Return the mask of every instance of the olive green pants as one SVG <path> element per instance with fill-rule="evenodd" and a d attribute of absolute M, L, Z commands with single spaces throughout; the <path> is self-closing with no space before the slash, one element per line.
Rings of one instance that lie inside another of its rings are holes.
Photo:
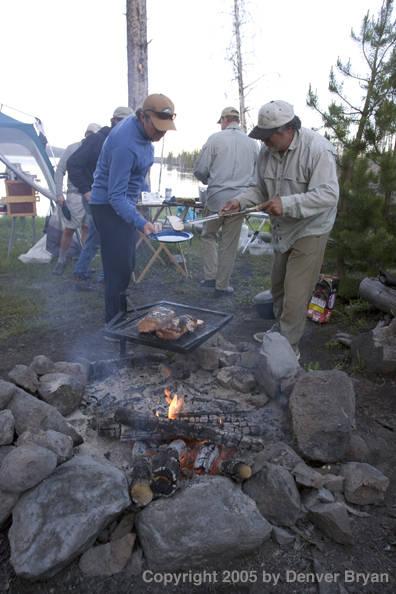
<path fill-rule="evenodd" d="M 221 290 L 227 290 L 229 285 L 229 279 L 231 275 L 235 260 L 241 229 L 244 218 L 241 214 L 241 216 L 233 216 L 223 217 L 209 221 L 204 224 L 201 237 L 202 243 L 202 253 L 204 273 L 204 278 L 208 280 L 216 279 L 216 289 Z M 203 214 L 204 217 L 217 214 L 206 207 Z M 218 233 L 221 227 L 221 241 L 220 250 L 218 250 Z"/>
<path fill-rule="evenodd" d="M 315 235 L 304 237 L 296 241 L 286 253 L 274 252 L 273 264 L 271 274 L 271 287 L 274 303 L 274 314 L 277 321 L 271 330 L 280 332 L 287 339 L 294 350 L 296 350 L 304 330 L 309 299 L 319 277 L 323 260 L 326 245 L 329 233 L 322 235 Z"/>

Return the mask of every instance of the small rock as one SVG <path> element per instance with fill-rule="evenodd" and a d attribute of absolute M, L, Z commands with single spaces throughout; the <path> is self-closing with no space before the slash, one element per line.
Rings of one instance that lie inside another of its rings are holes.
<path fill-rule="evenodd" d="M 26 366 L 24 365 L 17 365 L 8 375 L 13 382 L 17 385 L 28 391 L 32 394 L 34 394 L 37 392 L 39 385 L 39 381 L 35 373 Z"/>
<path fill-rule="evenodd" d="M 77 408 L 81 402 L 83 396 L 84 386 L 76 379 L 69 374 L 56 372 L 41 376 L 38 389 L 40 397 L 48 404 L 53 406 L 64 416 L 69 414 Z"/>
<path fill-rule="evenodd" d="M 295 535 L 291 534 L 284 529 L 277 526 L 272 526 L 271 535 L 271 539 L 278 544 L 281 545 L 289 544 L 295 540 Z"/>
<path fill-rule="evenodd" d="M 110 537 L 110 541 L 113 541 L 122 538 L 131 532 L 134 525 L 135 515 L 137 515 L 133 512 L 127 514 L 123 517 Z"/>
<path fill-rule="evenodd" d="M 55 367 L 54 371 L 57 373 L 63 373 L 75 378 L 85 388 L 87 381 L 87 371 L 85 366 L 80 363 L 58 362 L 53 366 Z"/>
<path fill-rule="evenodd" d="M 250 392 L 255 389 L 256 385 L 252 372 L 244 368 L 235 366 L 225 367 L 217 374 L 217 380 L 219 384 L 226 388 L 235 390 L 239 392 L 246 393 Z"/>
<path fill-rule="evenodd" d="M 352 433 L 349 448 L 344 457 L 345 461 L 366 462 L 369 458 L 370 454 L 369 448 L 365 442 L 358 434 Z"/>
<path fill-rule="evenodd" d="M 81 556 L 79 564 L 80 569 L 85 576 L 110 576 L 118 573 L 122 571 L 131 557 L 133 546 L 135 541 L 136 535 L 131 533 L 126 535 L 122 538 L 106 544 L 90 548 Z"/>
<path fill-rule="evenodd" d="M 349 462 L 341 467 L 340 474 L 345 478 L 344 489 L 344 495 L 347 502 L 359 505 L 368 505 L 382 502 L 384 499 L 384 495 L 389 485 L 389 479 L 378 470 L 369 464 L 356 462 Z"/>
<path fill-rule="evenodd" d="M 37 355 L 33 360 L 29 367 L 35 374 L 40 375 L 51 373 L 55 371 L 55 367 L 53 361 L 47 357 L 43 355 Z"/>
<path fill-rule="evenodd" d="M 71 437 L 50 429 L 44 432 L 41 428 L 37 428 L 33 429 L 29 428 L 20 435 L 16 443 L 17 446 L 34 444 L 47 449 L 55 453 L 57 457 L 57 463 L 61 464 L 72 457 L 73 449 L 73 441 Z"/>
<path fill-rule="evenodd" d="M 21 493 L 35 486 L 49 476 L 55 469 L 57 464 L 57 460 L 54 453 L 42 447 L 32 445 L 30 446 L 21 446 L 12 450 L 4 460 L 0 470 L 0 489 L 12 493 Z"/>
<path fill-rule="evenodd" d="M 0 411 L 0 446 L 12 444 L 14 438 L 15 424 L 15 420 L 12 413 L 9 409 L 7 409 Z"/>
<path fill-rule="evenodd" d="M 16 387 L 14 383 L 4 381 L 4 380 L 0 379 L 0 410 L 3 410 L 5 408 L 12 397 L 16 389 Z"/>
<path fill-rule="evenodd" d="M 129 577 L 136 576 L 140 575 L 142 571 L 143 551 L 142 549 L 138 549 L 133 552 L 130 560 L 127 564 L 125 568 L 126 575 Z"/>
<path fill-rule="evenodd" d="M 353 536 L 347 511 L 344 505 L 341 503 L 333 502 L 335 503 L 321 503 L 317 504 L 310 509 L 308 515 L 308 519 L 327 536 L 336 542 L 345 545 L 353 545 Z"/>

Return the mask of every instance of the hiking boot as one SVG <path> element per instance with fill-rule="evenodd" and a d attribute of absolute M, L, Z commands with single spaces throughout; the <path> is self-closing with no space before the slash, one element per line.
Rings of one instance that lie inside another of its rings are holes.
<path fill-rule="evenodd" d="M 83 274 L 76 274 L 72 276 L 71 285 L 71 286 L 74 290 L 81 291 L 90 291 L 94 290 L 93 286 L 89 283 L 88 279 L 85 278 Z"/>
<path fill-rule="evenodd" d="M 52 274 L 55 275 L 62 275 L 65 267 L 66 266 L 65 264 L 58 261 L 58 262 L 54 268 Z"/>
<path fill-rule="evenodd" d="M 216 279 L 207 279 L 200 281 L 200 287 L 210 288 L 214 288 L 216 283 Z"/>
<path fill-rule="evenodd" d="M 229 286 L 228 289 L 224 290 L 221 290 L 215 289 L 214 293 L 214 297 L 217 298 L 225 297 L 228 296 L 232 296 L 234 292 L 234 290 L 233 288 Z"/>
<path fill-rule="evenodd" d="M 104 280 L 100 280 L 102 281 L 98 281 L 96 285 L 96 290 L 98 294 L 100 297 L 104 297 L 105 293 L 105 285 Z"/>

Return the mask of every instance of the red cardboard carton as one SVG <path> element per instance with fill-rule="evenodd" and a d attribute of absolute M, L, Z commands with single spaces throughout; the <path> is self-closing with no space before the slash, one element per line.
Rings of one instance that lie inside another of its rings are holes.
<path fill-rule="evenodd" d="M 321 274 L 316 285 L 309 302 L 308 307 L 307 317 L 318 323 L 324 324 L 329 322 L 334 305 L 339 282 L 339 278 Z"/>

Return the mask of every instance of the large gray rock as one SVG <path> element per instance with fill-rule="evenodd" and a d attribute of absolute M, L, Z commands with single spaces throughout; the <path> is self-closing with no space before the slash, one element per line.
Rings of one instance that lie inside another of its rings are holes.
<path fill-rule="evenodd" d="M 331 503 L 319 503 L 315 505 L 309 510 L 308 517 L 309 521 L 322 531 L 323 533 L 336 542 L 346 545 L 353 545 L 353 536 L 347 511 L 345 505 L 339 502 L 333 502 Z"/>
<path fill-rule="evenodd" d="M 34 444 L 48 449 L 56 454 L 58 464 L 64 463 L 64 462 L 72 457 L 73 449 L 73 441 L 71 437 L 56 431 L 50 430 L 44 431 L 38 427 L 34 429 L 28 429 L 20 435 L 16 443 L 17 446 Z"/>
<path fill-rule="evenodd" d="M 193 360 L 205 370 L 214 370 L 220 368 L 220 359 L 225 351 L 238 353 L 237 347 L 223 338 L 221 334 L 217 333 L 207 341 L 192 352 L 190 355 Z"/>
<path fill-rule="evenodd" d="M 49 478 L 21 496 L 13 510 L 13 522 L 8 534 L 11 547 L 11 562 L 17 575 L 32 580 L 44 579 L 54 575 L 71 561 L 90 547 L 100 532 L 124 510 L 130 505 L 127 481 L 123 472 L 109 465 L 103 465 L 89 456 L 77 456 L 57 468 Z"/>
<path fill-rule="evenodd" d="M 359 505 L 366 505 L 378 503 L 384 500 L 384 495 L 389 485 L 389 479 L 377 469 L 370 465 L 365 463 L 353 462 L 349 462 L 341 467 L 339 475 L 345 478 L 344 487 L 344 495 L 346 500 L 351 503 Z"/>
<path fill-rule="evenodd" d="M 287 339 L 276 332 L 265 334 L 260 351 L 260 356 L 258 364 L 255 370 L 255 378 L 258 384 L 266 391 L 267 395 L 271 398 L 279 397 L 281 392 L 281 384 L 287 377 L 291 377 L 300 372 L 300 367 L 296 356 Z"/>
<path fill-rule="evenodd" d="M 48 404 L 37 399 L 19 388 L 17 388 L 7 406 L 11 411 L 15 419 L 15 424 L 16 433 L 20 435 L 29 428 L 33 429 L 37 427 L 45 431 L 51 429 L 70 436 L 73 440 L 74 447 L 83 444 L 83 439 L 55 408 Z"/>
<path fill-rule="evenodd" d="M 33 394 L 36 393 L 39 385 L 39 381 L 35 373 L 25 365 L 17 365 L 14 369 L 10 371 L 8 375 L 13 382 L 18 386 L 19 386 Z"/>
<path fill-rule="evenodd" d="M 2 526 L 10 516 L 13 508 L 20 497 L 20 493 L 14 493 L 2 491 L 0 489 L 0 529 Z"/>
<path fill-rule="evenodd" d="M 12 444 L 14 438 L 15 424 L 15 420 L 12 413 L 8 408 L 4 410 L 0 411 L 0 445 L 8 445 Z"/>
<path fill-rule="evenodd" d="M 298 464 L 304 463 L 301 457 L 287 444 L 280 441 L 265 447 L 262 451 L 258 453 L 254 461 L 254 464 L 252 468 L 252 473 L 254 474 L 262 468 L 265 462 L 269 462 L 283 467 L 291 472 Z"/>
<path fill-rule="evenodd" d="M 74 377 L 68 374 L 55 372 L 41 376 L 38 391 L 41 398 L 48 404 L 53 406 L 63 415 L 67 415 L 74 411 L 80 405 L 84 391 L 84 385 Z"/>
<path fill-rule="evenodd" d="M 288 410 L 290 423 L 294 439 L 298 450 L 305 459 L 325 462 L 333 462 L 343 459 L 350 446 L 351 428 L 354 419 L 355 405 L 355 399 L 352 381 L 346 373 L 338 370 L 316 371 L 309 372 L 298 378 L 289 400 Z"/>
<path fill-rule="evenodd" d="M 266 462 L 258 473 L 249 479 L 243 484 L 243 491 L 256 501 L 258 508 L 263 516 L 271 523 L 280 526 L 290 526 L 294 525 L 300 515 L 301 505 L 301 498 L 291 473 L 282 467 Z"/>
<path fill-rule="evenodd" d="M 15 493 L 21 493 L 35 486 L 49 476 L 55 470 L 57 463 L 57 459 L 55 454 L 49 450 L 35 445 L 18 447 L 12 450 L 4 460 L 0 469 L 0 489 L 4 491 Z"/>
<path fill-rule="evenodd" d="M 253 374 L 250 370 L 236 366 L 232 366 L 228 367 L 224 367 L 217 375 L 217 381 L 224 387 L 244 393 L 248 393 L 255 389 L 256 385 Z"/>
<path fill-rule="evenodd" d="M 14 383 L 4 381 L 4 380 L 0 379 L 0 410 L 2 410 L 7 407 L 7 405 L 10 400 L 16 389 L 16 387 Z"/>
<path fill-rule="evenodd" d="M 33 361 L 28 368 L 37 375 L 42 375 L 55 372 L 56 371 L 55 366 L 52 360 L 47 357 L 43 355 L 39 355 L 34 357 Z"/>
<path fill-rule="evenodd" d="M 259 547 L 270 536 L 271 526 L 260 514 L 254 501 L 244 494 L 235 483 L 224 477 L 205 476 L 193 483 L 171 498 L 155 500 L 136 516 L 136 523 L 139 537 L 149 568 L 156 571 L 173 571 L 207 566 L 210 562 L 230 559 Z"/>

